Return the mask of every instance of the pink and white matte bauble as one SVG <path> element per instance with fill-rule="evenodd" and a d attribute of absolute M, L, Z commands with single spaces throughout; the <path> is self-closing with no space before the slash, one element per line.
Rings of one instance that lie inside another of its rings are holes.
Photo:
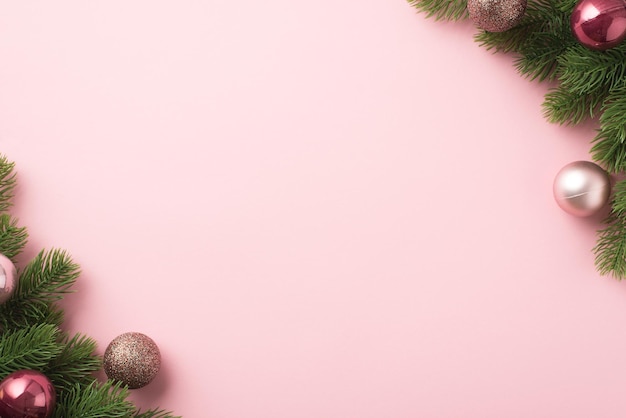
<path fill-rule="evenodd" d="M 42 373 L 32 370 L 21 370 L 9 374 L 0 384 L 0 417 L 5 418 L 48 418 L 52 415 L 56 402 L 56 393 L 54 387 L 49 379 Z"/>
<path fill-rule="evenodd" d="M 581 44 L 591 49 L 598 50 L 605 50 L 616 46 L 622 42 L 626 37 L 626 0 L 580 0 L 574 8 L 570 18 L 570 24 L 574 35 Z"/>
<path fill-rule="evenodd" d="M 570 214 L 581 217 L 591 216 L 601 210 L 607 203 L 610 195 L 611 187 L 610 177 L 606 171 L 596 164 L 588 161 L 578 161 L 565 165 L 558 173 L 554 181 L 553 189 L 554 197 L 558 205 L 565 211 Z"/>
<path fill-rule="evenodd" d="M 14 265 L 9 258 L 1 254 L 0 255 L 0 304 L 6 302 L 12 295 L 15 289 L 17 281 L 17 273 L 16 269 Z"/>

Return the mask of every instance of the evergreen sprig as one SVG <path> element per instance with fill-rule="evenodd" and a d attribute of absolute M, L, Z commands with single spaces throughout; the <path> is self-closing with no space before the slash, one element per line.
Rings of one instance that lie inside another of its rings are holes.
<path fill-rule="evenodd" d="M 74 384 L 79 383 L 86 385 L 90 384 L 93 380 L 92 373 L 100 370 L 102 363 L 99 357 L 93 355 L 96 349 L 96 342 L 92 339 L 86 336 L 79 334 L 70 337 L 64 334 L 57 340 L 57 344 L 62 348 L 56 357 L 46 365 L 43 372 L 48 376 L 55 385 L 62 390 L 70 389 Z"/>
<path fill-rule="evenodd" d="M 592 142 L 591 156 L 611 174 L 623 174 L 626 170 L 626 42 L 603 52 L 587 49 L 576 40 L 571 30 L 570 17 L 577 0 L 529 0 L 525 15 L 519 25 L 505 32 L 498 33 L 479 31 L 474 38 L 483 47 L 494 52 L 515 53 L 515 67 L 521 75 L 531 80 L 550 81 L 556 84 L 549 89 L 543 104 L 544 115 L 549 122 L 567 125 L 574 125 L 590 119 L 596 119 L 599 124 L 598 132 Z M 598 232 L 598 242 L 595 248 L 596 264 L 600 273 L 612 275 L 618 279 L 626 279 L 626 216 L 622 212 L 621 205 L 626 203 L 626 196 L 618 193 L 624 188 L 623 183 L 617 183 L 612 213 L 606 221 L 607 227 Z M 456 20 L 469 16 L 462 10 L 468 0 L 406 0 L 430 18 Z"/>
<path fill-rule="evenodd" d="M 132 417 L 136 412 L 134 406 L 127 400 L 129 393 L 127 388 L 118 383 L 107 382 L 103 384 L 99 384 L 95 381 L 86 386 L 76 385 L 65 391 L 59 395 L 59 402 L 56 408 L 53 416 L 56 418 L 75 417 L 93 418 L 100 417 L 120 418 L 125 417 Z"/>
<path fill-rule="evenodd" d="M 156 409 L 153 409 L 142 412 L 137 412 L 135 416 L 137 418 L 177 418 L 169 412 L 164 410 Z"/>
<path fill-rule="evenodd" d="M 0 212 L 3 212 L 9 209 L 12 205 L 12 200 L 16 183 L 16 176 L 14 172 L 14 163 L 9 161 L 5 156 L 0 156 Z"/>
<path fill-rule="evenodd" d="M 420 11 L 426 13 L 427 17 L 432 17 L 438 20 L 459 20 L 468 17 L 468 13 L 466 8 L 467 0 L 408 0 L 409 4 L 415 7 Z"/>
<path fill-rule="evenodd" d="M 594 250 L 596 254 L 596 265 L 599 271 L 603 274 L 609 274 L 619 279 L 626 277 L 626 180 L 622 180 L 615 185 L 613 201 L 611 214 L 608 216 L 606 228 L 599 231 L 599 238 L 596 246 Z"/>
<path fill-rule="evenodd" d="M 26 245 L 28 235 L 25 227 L 18 227 L 17 220 L 8 214 L 4 213 L 0 215 L 0 253 L 14 261 L 16 256 L 20 254 Z"/>
<path fill-rule="evenodd" d="M 604 101 L 602 108 L 603 113 L 600 117 L 600 129 L 594 140 L 594 145 L 591 150 L 593 158 L 605 166 L 610 172 L 618 173 L 626 171 L 626 85 L 623 84 L 612 89 Z M 626 83 L 626 80 L 621 82 Z"/>
<path fill-rule="evenodd" d="M 62 250 L 55 249 L 50 251 L 43 250 L 31 261 L 27 265 L 21 275 L 12 298 L 0 307 L 0 329 L 13 329 L 41 323 L 60 325 L 63 319 L 63 312 L 56 306 L 55 302 L 61 299 L 64 294 L 68 293 L 80 274 L 78 265 L 73 262 L 68 254 Z"/>
<path fill-rule="evenodd" d="M 0 305 L 0 380 L 15 371 L 24 369 L 37 370 L 45 374 L 52 381 L 57 393 L 57 401 L 53 418 L 113 418 L 117 417 L 162 418 L 176 418 L 171 413 L 157 408 L 141 412 L 129 399 L 129 389 L 120 383 L 98 381 L 93 373 L 101 369 L 102 359 L 95 353 L 96 341 L 82 334 L 71 335 L 60 328 L 63 318 L 63 311 L 57 303 L 69 292 L 79 276 L 80 269 L 67 252 L 59 249 L 43 250 L 20 271 L 17 285 L 11 299 Z M 5 211 L 10 208 L 16 181 L 13 164 L 0 154 L 0 252 L 15 262 L 15 258 L 26 246 L 28 237 L 26 228 L 18 226 L 17 220 Z"/>
<path fill-rule="evenodd" d="M 41 324 L 3 334 L 0 338 L 0 379 L 2 379 L 15 370 L 26 369 L 34 369 L 39 370 L 44 368 L 58 356 L 63 349 L 57 342 L 60 335 L 60 331 L 56 326 L 48 324 Z"/>
<path fill-rule="evenodd" d="M 17 302 L 21 302 L 26 301 L 31 302 L 52 303 L 62 298 L 64 294 L 68 293 L 78 277 L 80 273 L 79 266 L 73 262 L 70 256 L 65 250 L 54 249 L 49 251 L 43 250 L 26 266 L 20 277 L 13 299 Z"/>

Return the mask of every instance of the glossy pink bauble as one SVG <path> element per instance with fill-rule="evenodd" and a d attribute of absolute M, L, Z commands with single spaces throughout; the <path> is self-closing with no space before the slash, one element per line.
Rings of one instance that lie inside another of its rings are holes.
<path fill-rule="evenodd" d="M 575 7 L 572 13 L 570 22 L 575 37 L 586 47 L 596 50 L 605 50 L 614 47 L 623 41 L 626 37 L 626 1 L 622 0 L 580 0 Z"/>
<path fill-rule="evenodd" d="M 51 382 L 44 374 L 31 370 L 21 370 L 10 374 L 0 383 L 0 417 L 5 418 L 50 418 L 56 402 L 56 395 L 55 390 Z"/>

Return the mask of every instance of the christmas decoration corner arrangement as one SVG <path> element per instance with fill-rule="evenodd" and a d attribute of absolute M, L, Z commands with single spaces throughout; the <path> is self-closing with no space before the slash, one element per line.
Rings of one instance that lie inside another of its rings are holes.
<path fill-rule="evenodd" d="M 567 125 L 576 125 L 588 119 L 596 120 L 599 124 L 595 138 L 591 138 L 591 161 L 573 161 L 554 175 L 553 192 L 557 204 L 571 215 L 583 217 L 599 213 L 606 205 L 611 204 L 609 216 L 599 228 L 597 242 L 594 248 L 597 270 L 604 275 L 611 275 L 620 280 L 626 278 L 626 182 L 623 175 L 626 170 L 626 41 L 626 0 L 408 0 L 409 4 L 433 19 L 457 20 L 470 18 L 479 30 L 474 39 L 481 46 L 498 53 L 511 53 L 515 55 L 515 67 L 521 75 L 531 80 L 552 82 L 553 87 L 547 93 L 543 104 L 545 116 L 549 122 Z"/>
<path fill-rule="evenodd" d="M 115 338 L 106 349 L 102 360 L 96 353 L 96 341 L 84 335 L 71 335 L 60 329 L 64 314 L 57 302 L 69 291 L 79 276 L 79 268 L 65 251 L 55 249 L 41 252 L 23 267 L 16 268 L 15 259 L 27 244 L 27 232 L 9 212 L 16 180 L 13 163 L 0 155 L 0 418 L 83 418 L 108 417 L 175 418 L 171 413 L 158 409 L 141 411 L 128 400 L 129 390 L 146 386 L 157 375 L 161 362 L 160 350 L 151 338 L 138 332 L 126 332 Z M 100 382 L 93 374 L 103 367 L 108 379 Z"/>

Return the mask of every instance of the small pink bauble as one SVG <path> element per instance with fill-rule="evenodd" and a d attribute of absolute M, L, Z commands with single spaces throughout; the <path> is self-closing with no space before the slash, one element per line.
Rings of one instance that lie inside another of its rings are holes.
<path fill-rule="evenodd" d="M 601 210 L 606 204 L 609 198 L 611 189 L 610 178 L 606 171 L 596 164 L 588 161 L 577 161 L 564 166 L 557 175 L 554 181 L 553 189 L 554 197 L 558 205 L 565 211 L 570 214 L 581 217 L 591 216 Z"/>
<path fill-rule="evenodd" d="M 581 44 L 591 49 L 598 50 L 605 50 L 616 46 L 622 42 L 626 37 L 626 1 L 622 0 L 580 0 L 575 6 L 570 19 L 571 27 L 574 35 Z"/>
<path fill-rule="evenodd" d="M 31 370 L 22 370 L 11 373 L 0 384 L 0 417 L 5 418 L 49 418 L 53 411 L 56 401 L 56 395 L 54 387 L 48 378 L 43 374 L 39 372 Z"/>
<path fill-rule="evenodd" d="M 17 272 L 15 267 L 11 260 L 4 255 L 0 254 L 0 304 L 6 302 L 12 295 L 15 289 L 17 281 Z"/>

